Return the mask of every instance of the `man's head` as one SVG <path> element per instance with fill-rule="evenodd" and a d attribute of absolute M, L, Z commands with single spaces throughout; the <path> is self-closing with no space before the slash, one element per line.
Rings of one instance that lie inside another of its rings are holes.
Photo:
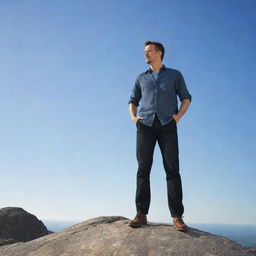
<path fill-rule="evenodd" d="M 157 61 L 157 62 L 160 61 L 160 63 L 163 59 L 165 52 L 165 50 L 162 44 L 158 42 L 148 41 L 146 41 L 145 44 L 145 54 L 146 62 L 147 64 L 151 64 Z"/>

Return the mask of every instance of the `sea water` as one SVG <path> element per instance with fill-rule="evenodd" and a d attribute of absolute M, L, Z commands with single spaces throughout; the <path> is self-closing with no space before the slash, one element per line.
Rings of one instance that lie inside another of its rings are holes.
<path fill-rule="evenodd" d="M 225 224 L 190 224 L 189 226 L 197 229 L 211 233 L 215 235 L 218 235 L 223 236 L 229 238 L 229 239 L 237 242 L 246 247 L 256 247 L 256 226 L 254 225 L 243 225 L 235 224 L 237 225 Z"/>

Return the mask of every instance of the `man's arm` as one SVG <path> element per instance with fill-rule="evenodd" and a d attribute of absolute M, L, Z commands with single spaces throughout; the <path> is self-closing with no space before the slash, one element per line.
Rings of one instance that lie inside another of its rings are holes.
<path fill-rule="evenodd" d="M 184 101 L 183 99 L 179 110 L 178 113 L 173 115 L 173 117 L 177 124 L 183 115 L 184 115 L 187 110 L 189 106 L 191 101 L 188 99 L 184 99 Z"/>
<path fill-rule="evenodd" d="M 129 105 L 129 110 L 131 117 L 132 121 L 135 123 L 137 123 L 138 120 L 142 120 L 144 118 L 137 116 L 137 106 L 135 104 L 131 103 Z"/>

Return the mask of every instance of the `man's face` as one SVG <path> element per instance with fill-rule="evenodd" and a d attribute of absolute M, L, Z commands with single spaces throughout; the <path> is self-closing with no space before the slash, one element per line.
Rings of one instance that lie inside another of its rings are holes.
<path fill-rule="evenodd" d="M 156 60 L 160 57 L 161 59 L 160 55 L 161 53 L 156 51 L 155 48 L 155 46 L 151 44 L 149 46 L 148 44 L 145 48 L 144 54 L 145 56 L 146 62 L 147 64 L 151 64 L 155 62 L 155 60 Z"/>

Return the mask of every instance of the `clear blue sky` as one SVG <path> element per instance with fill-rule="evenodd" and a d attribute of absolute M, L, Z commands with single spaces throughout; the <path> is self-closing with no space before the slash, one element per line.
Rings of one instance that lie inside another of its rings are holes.
<path fill-rule="evenodd" d="M 135 137 L 136 129 L 130 118 L 127 104 L 137 75 L 147 69 L 144 58 L 144 40 L 162 41 L 166 49 L 164 65 L 181 70 L 193 99 L 191 106 L 178 125 L 181 172 L 183 185 L 185 214 L 185 222 L 256 224 L 256 186 L 255 158 L 256 154 L 255 85 L 256 71 L 255 0 L 157 1 L 100 0 L 92 1 L 35 1 L 0 1 L 0 207 L 19 206 L 43 219 L 64 220 L 81 220 L 104 215 L 119 215 L 133 218 L 135 214 L 135 192 L 137 165 L 135 155 Z M 157 146 L 151 176 L 152 201 L 148 218 L 152 221 L 171 222 L 167 201 L 165 176 L 160 152 Z"/>

